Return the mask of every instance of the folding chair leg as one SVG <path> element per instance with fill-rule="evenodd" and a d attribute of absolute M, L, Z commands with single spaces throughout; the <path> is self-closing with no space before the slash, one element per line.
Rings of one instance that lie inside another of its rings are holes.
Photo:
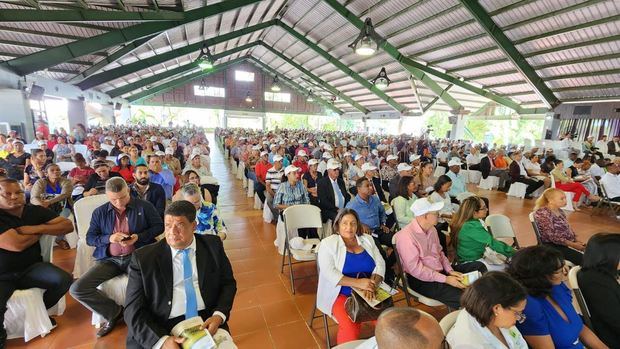
<path fill-rule="evenodd" d="M 295 288 L 294 281 L 293 266 L 292 259 L 290 251 L 289 251 L 288 255 L 289 265 L 289 270 L 290 280 L 291 284 L 292 294 L 295 295 Z"/>
<path fill-rule="evenodd" d="M 323 314 L 323 320 L 325 333 L 326 339 L 326 344 L 328 349 L 331 349 L 331 344 L 329 331 L 328 324 L 327 315 L 325 314 Z"/>
<path fill-rule="evenodd" d="M 308 322 L 308 326 L 311 328 L 312 328 L 314 319 L 315 319 L 316 309 L 317 311 L 316 305 L 316 301 L 311 312 L 311 316 Z"/>
<path fill-rule="evenodd" d="M 286 246 L 285 246 L 282 257 L 281 270 L 281 274 L 283 273 L 285 265 L 285 260 L 287 251 Z"/>

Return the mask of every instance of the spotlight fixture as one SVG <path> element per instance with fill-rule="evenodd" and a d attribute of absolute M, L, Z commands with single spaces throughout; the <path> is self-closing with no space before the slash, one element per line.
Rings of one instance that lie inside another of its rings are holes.
<path fill-rule="evenodd" d="M 271 91 L 276 92 L 280 92 L 281 90 L 281 88 L 279 82 L 278 76 L 276 75 L 273 80 L 271 88 Z"/>
<path fill-rule="evenodd" d="M 309 90 L 307 100 L 307 102 L 314 102 L 313 94 L 312 90 Z"/>
<path fill-rule="evenodd" d="M 252 99 L 249 91 L 248 91 L 245 98 L 245 102 L 250 103 L 252 103 L 253 100 Z"/>
<path fill-rule="evenodd" d="M 206 80 L 202 79 L 200 84 L 198 88 L 198 89 L 202 91 L 206 91 L 207 90 L 207 86 L 205 81 Z"/>
<path fill-rule="evenodd" d="M 201 70 L 208 70 L 213 68 L 214 60 L 212 55 L 208 47 L 205 43 L 196 61 L 197 64 Z"/>
<path fill-rule="evenodd" d="M 388 77 L 387 75 L 386 68 L 382 67 L 378 75 L 373 79 L 370 82 L 380 90 L 385 90 L 389 85 L 391 81 Z"/>
<path fill-rule="evenodd" d="M 370 18 L 366 18 L 364 25 L 359 35 L 348 47 L 352 48 L 356 54 L 363 56 L 369 56 L 374 54 L 379 48 L 379 42 L 382 40 L 379 36 L 375 31 L 372 23 Z"/>

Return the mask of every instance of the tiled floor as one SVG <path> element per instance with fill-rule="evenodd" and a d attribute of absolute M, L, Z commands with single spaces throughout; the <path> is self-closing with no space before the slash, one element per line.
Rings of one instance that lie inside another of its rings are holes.
<path fill-rule="evenodd" d="M 212 157 L 212 170 L 221 183 L 218 205 L 229 230 L 228 238 L 224 244 L 234 269 L 238 290 L 230 320 L 230 330 L 239 349 L 297 349 L 325 347 L 325 334 L 321 319 L 315 319 L 313 329 L 306 325 L 315 300 L 316 280 L 314 263 L 306 263 L 295 267 L 297 275 L 310 277 L 296 283 L 297 293 L 292 296 L 287 274 L 280 274 L 281 258 L 274 247 L 275 227 L 262 221 L 262 211 L 253 210 L 253 200 L 245 196 L 240 182 L 230 173 L 220 150 L 214 146 Z M 97 340 L 95 336 L 96 330 L 90 324 L 90 313 L 67 294 L 67 309 L 64 315 L 56 319 L 59 326 L 44 338 L 38 338 L 26 343 L 21 340 L 10 340 L 8 348 L 45 348 L 54 349 L 83 348 L 124 348 L 126 327 L 121 325 L 105 338 Z M 502 193 L 480 190 L 480 194 L 491 198 L 491 213 L 502 213 L 511 217 L 521 247 L 536 243 L 527 215 L 532 209 L 534 202 L 507 197 Z M 584 241 L 598 231 L 619 231 L 619 223 L 609 216 L 601 215 L 590 216 L 590 210 L 568 216 L 573 228 Z M 67 251 L 57 250 L 54 255 L 55 263 L 70 272 L 73 267 L 75 250 Z M 439 318 L 445 314 L 445 310 L 420 307 Z M 334 341 L 336 325 L 330 321 L 329 330 Z M 372 336 L 372 328 L 364 327 L 363 336 Z"/>

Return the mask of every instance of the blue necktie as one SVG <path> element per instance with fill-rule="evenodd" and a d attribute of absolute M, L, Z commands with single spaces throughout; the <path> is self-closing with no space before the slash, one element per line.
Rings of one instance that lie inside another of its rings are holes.
<path fill-rule="evenodd" d="M 192 265 L 189 254 L 190 251 L 189 248 L 182 250 L 183 258 L 183 272 L 184 284 L 186 299 L 186 305 L 185 320 L 193 317 L 198 316 L 197 309 L 197 304 L 196 295 L 193 283 L 193 276 Z"/>
<path fill-rule="evenodd" d="M 337 184 L 337 181 L 332 181 L 332 185 L 334 190 L 336 194 L 336 206 L 341 209 L 344 205 L 344 197 L 340 190 L 340 189 Z"/>

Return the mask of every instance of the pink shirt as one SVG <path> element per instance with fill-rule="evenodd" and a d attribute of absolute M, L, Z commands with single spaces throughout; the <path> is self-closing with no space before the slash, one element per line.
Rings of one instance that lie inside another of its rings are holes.
<path fill-rule="evenodd" d="M 114 232 L 120 232 L 130 234 L 129 230 L 128 219 L 125 210 L 123 213 L 119 213 L 116 209 L 114 209 L 115 217 Z M 111 243 L 109 247 L 110 255 L 115 256 L 125 256 L 131 254 L 135 249 L 134 245 L 127 246 L 123 246 L 118 243 Z"/>
<path fill-rule="evenodd" d="M 443 254 L 435 227 L 431 227 L 428 231 L 424 232 L 415 218 L 409 224 L 402 229 L 395 235 L 396 243 L 396 247 L 404 269 L 407 273 L 422 281 L 429 282 L 436 282 L 445 283 L 446 277 L 442 272 L 450 273 L 453 270 L 447 257 Z"/>

